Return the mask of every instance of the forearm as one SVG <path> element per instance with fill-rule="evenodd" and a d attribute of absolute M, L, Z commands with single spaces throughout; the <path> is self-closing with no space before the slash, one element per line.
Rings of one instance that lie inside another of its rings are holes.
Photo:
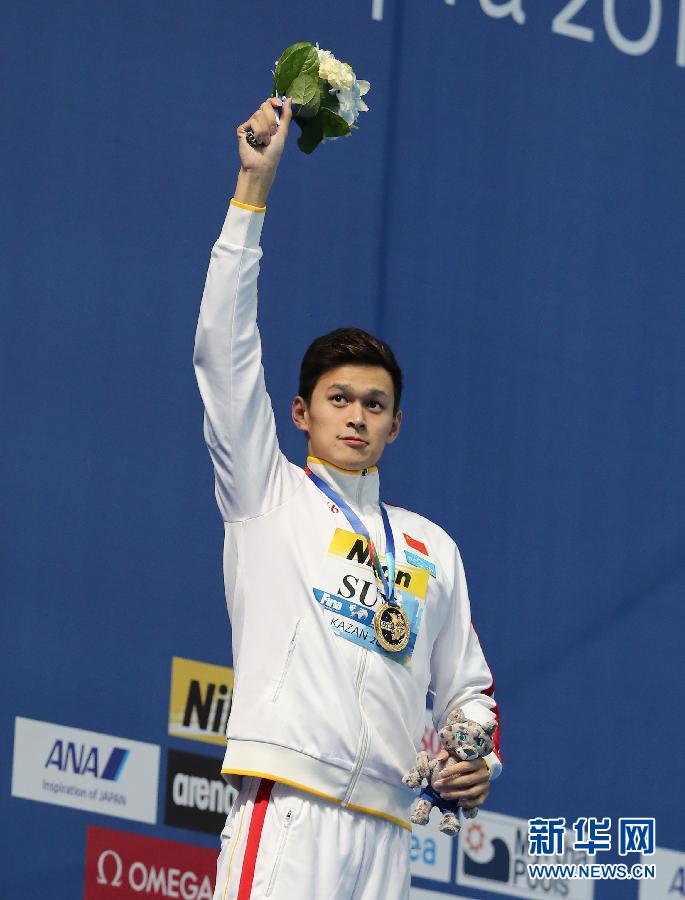
<path fill-rule="evenodd" d="M 261 254 L 259 239 L 264 213 L 249 211 L 232 204 L 220 235 L 213 249 L 198 321 L 194 359 L 196 375 L 205 410 L 205 437 L 215 468 L 217 501 L 225 521 L 233 522 L 262 513 L 281 497 L 275 480 L 280 458 L 273 414 L 265 385 L 261 359 L 261 347 L 256 319 L 257 307 L 257 283 Z"/>
<path fill-rule="evenodd" d="M 264 172 L 252 172 L 241 167 L 238 177 L 234 194 L 234 199 L 241 203 L 261 210 L 266 207 L 267 199 L 276 174 L 276 169 Z"/>
<path fill-rule="evenodd" d="M 472 719 L 483 725 L 494 718 L 500 721 L 494 694 L 494 681 L 475 630 L 472 625 L 467 585 L 460 554 L 455 546 L 455 575 L 449 614 L 435 646 L 431 662 L 431 668 L 435 699 L 433 709 L 433 719 L 438 730 L 443 726 L 450 712 L 461 708 L 466 718 Z M 486 760 L 494 779 L 502 769 L 499 754 L 499 728 L 493 737 L 495 749 Z"/>

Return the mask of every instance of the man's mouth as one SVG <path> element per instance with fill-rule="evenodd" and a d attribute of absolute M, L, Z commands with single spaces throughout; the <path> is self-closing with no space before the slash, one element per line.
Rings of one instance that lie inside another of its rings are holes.
<path fill-rule="evenodd" d="M 341 437 L 340 439 L 349 446 L 358 447 L 363 447 L 367 445 L 367 441 L 360 438 L 354 437 Z"/>

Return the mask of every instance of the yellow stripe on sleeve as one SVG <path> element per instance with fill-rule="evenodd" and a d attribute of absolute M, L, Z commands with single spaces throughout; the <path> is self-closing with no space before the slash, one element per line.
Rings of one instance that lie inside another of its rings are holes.
<path fill-rule="evenodd" d="M 264 213 L 266 210 L 266 206 L 258 207 L 235 200 L 237 199 L 232 198 L 230 202 L 232 206 L 233 205 L 245 210 L 260 213 Z"/>

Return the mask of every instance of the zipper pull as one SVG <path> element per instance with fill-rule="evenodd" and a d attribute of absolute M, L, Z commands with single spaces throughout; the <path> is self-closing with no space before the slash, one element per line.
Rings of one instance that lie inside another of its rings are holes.
<path fill-rule="evenodd" d="M 368 473 L 368 468 L 364 468 L 361 473 L 362 476 L 366 476 Z"/>

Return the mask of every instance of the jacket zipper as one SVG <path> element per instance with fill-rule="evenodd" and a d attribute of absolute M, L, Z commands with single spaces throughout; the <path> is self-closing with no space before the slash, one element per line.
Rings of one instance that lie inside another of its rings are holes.
<path fill-rule="evenodd" d="M 273 867 L 266 891 L 265 896 L 267 897 L 271 896 L 275 883 L 284 851 L 289 829 L 292 819 L 293 814 L 292 809 L 289 809 L 286 814 L 284 822 L 282 827 Z"/>
<path fill-rule="evenodd" d="M 355 680 L 355 684 L 362 722 L 362 730 L 359 749 L 349 784 L 341 805 L 347 806 L 361 774 L 362 769 L 368 749 L 369 728 L 367 719 L 361 703 L 361 698 L 369 660 L 369 651 L 361 647 L 359 661 Z"/>
<path fill-rule="evenodd" d="M 364 648 L 360 648 L 360 655 L 355 678 L 355 685 L 362 723 L 362 729 L 359 748 L 347 790 L 341 804 L 344 807 L 348 805 L 359 778 L 368 752 L 369 736 L 368 722 L 361 701 L 365 679 L 369 663 L 370 651 Z M 358 482 L 358 487 L 356 500 L 358 509 L 361 507 L 362 483 L 361 477 Z M 362 470 L 362 477 L 368 473 L 368 469 Z"/>
<path fill-rule="evenodd" d="M 293 633 L 288 647 L 286 659 L 280 678 L 277 684 L 272 697 L 272 702 L 276 702 L 279 697 L 286 677 L 288 672 L 295 647 L 297 634 L 302 618 L 300 617 L 296 621 Z"/>

